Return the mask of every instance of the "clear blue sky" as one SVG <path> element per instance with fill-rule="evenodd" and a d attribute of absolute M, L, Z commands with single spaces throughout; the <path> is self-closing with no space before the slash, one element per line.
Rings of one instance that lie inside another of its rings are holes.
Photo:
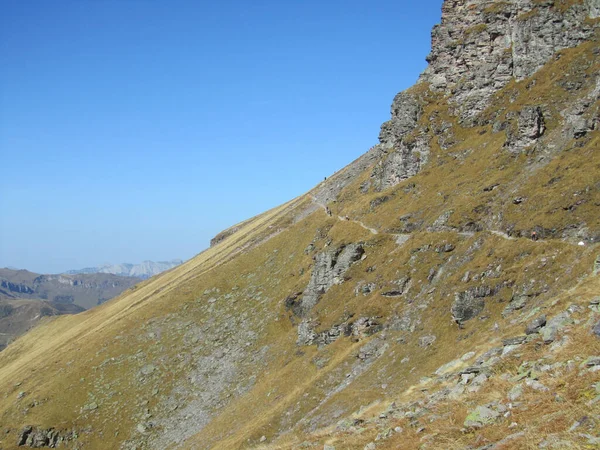
<path fill-rule="evenodd" d="M 431 27 L 440 20 L 441 0 L 402 1 L 394 0 L 250 0 L 201 1 L 132 0 L 0 1 L 0 267 L 11 266 L 47 273 L 101 264 L 191 257 L 207 247 L 210 238 L 222 229 L 304 193 L 329 174 L 342 167 L 376 144 L 380 124 L 389 118 L 389 107 L 395 94 L 413 84 L 426 65 Z"/>

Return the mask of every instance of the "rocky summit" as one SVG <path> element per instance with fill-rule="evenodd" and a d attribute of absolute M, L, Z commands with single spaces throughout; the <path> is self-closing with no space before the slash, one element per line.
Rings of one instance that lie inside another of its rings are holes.
<path fill-rule="evenodd" d="M 416 84 L 393 99 L 390 120 L 382 125 L 378 144 L 308 193 L 220 233 L 209 248 L 192 259 L 83 314 L 57 317 L 31 330 L 0 353 L 0 448 L 143 449 L 185 448 L 196 449 L 518 449 L 599 448 L 600 440 L 600 2 L 596 0 L 445 0 L 440 23 L 433 29 L 429 65 Z"/>

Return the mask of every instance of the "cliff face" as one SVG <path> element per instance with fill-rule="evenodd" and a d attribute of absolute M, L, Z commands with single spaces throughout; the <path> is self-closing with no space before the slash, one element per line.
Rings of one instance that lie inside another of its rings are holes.
<path fill-rule="evenodd" d="M 443 3 L 441 24 L 434 27 L 432 34 L 432 50 L 427 59 L 429 66 L 421 77 L 421 81 L 430 83 L 432 88 L 452 96 L 451 103 L 463 121 L 471 121 L 486 108 L 492 95 L 513 80 L 519 81 L 531 76 L 542 67 L 560 50 L 574 47 L 593 36 L 596 26 L 589 20 L 599 17 L 600 4 L 597 0 L 575 1 L 552 1 L 516 0 L 497 2 L 473 0 L 469 1 L 447 1 Z"/>
<path fill-rule="evenodd" d="M 70 448 L 336 448 L 365 449 L 420 448 L 582 448 L 598 446 L 600 423 L 600 175 L 600 47 L 598 1 L 444 2 L 442 23 L 434 29 L 430 65 L 417 84 L 394 98 L 390 120 L 382 126 L 379 144 L 307 194 L 225 231 L 214 240 L 212 247 L 182 265 L 85 314 L 59 318 L 35 329 L 0 353 L 0 419 L 7 431 L 0 438 L 2 448 L 56 442 Z"/>

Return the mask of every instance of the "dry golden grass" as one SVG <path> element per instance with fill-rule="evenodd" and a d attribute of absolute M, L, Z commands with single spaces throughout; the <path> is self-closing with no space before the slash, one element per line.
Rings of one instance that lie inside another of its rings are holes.
<path fill-rule="evenodd" d="M 31 331 L 0 354 L 0 421 L 9 433 L 0 437 L 1 448 L 12 448 L 18 428 L 26 424 L 62 429 L 92 429 L 78 438 L 89 449 L 117 448 L 134 434 L 141 399 L 153 413 L 161 400 L 151 396 L 134 380 L 141 363 L 135 356 L 141 351 L 148 361 L 166 365 L 160 376 L 160 394 L 173 392 L 187 377 L 193 362 L 186 362 L 186 327 L 197 327 L 246 313 L 245 325 L 258 336 L 247 354 L 267 349 L 255 367 L 240 365 L 238 377 L 222 391 L 223 406 L 211 411 L 211 421 L 183 444 L 188 448 L 298 448 L 304 441 L 360 450 L 385 428 L 403 427 L 404 432 L 379 441 L 378 448 L 462 448 L 496 442 L 512 432 L 523 431 L 523 436 L 506 444 L 508 448 L 531 448 L 544 436 L 553 433 L 566 436 L 573 421 L 584 411 L 594 376 L 577 377 L 574 373 L 542 380 L 552 390 L 548 393 L 524 392 L 528 408 L 476 433 L 460 431 L 468 411 L 475 405 L 504 398 L 511 383 L 500 378 L 501 373 L 515 373 L 522 360 L 538 360 L 548 349 L 533 342 L 496 367 L 494 377 L 477 393 L 435 405 L 419 422 L 426 430 L 411 426 L 407 418 L 375 420 L 393 401 L 412 402 L 422 400 L 441 385 L 420 379 L 431 376 L 440 366 L 473 350 L 479 355 L 508 337 L 522 334 L 526 314 L 556 314 L 572 303 L 582 305 L 599 292 L 598 278 L 588 277 L 599 245 L 577 246 L 556 238 L 572 224 L 583 224 L 590 230 L 599 230 L 600 130 L 593 131 L 582 142 L 564 142 L 561 151 L 542 163 L 535 153 L 515 156 L 504 151 L 505 133 L 491 133 L 491 125 L 463 129 L 449 113 L 445 100 L 421 85 L 412 89 L 426 101 L 423 121 L 437 112 L 437 121 L 452 121 L 456 145 L 444 152 L 433 138 L 429 165 L 420 174 L 383 193 L 360 194 L 359 185 L 371 176 L 368 169 L 342 192 L 332 210 L 380 231 L 375 235 L 355 222 L 328 217 L 320 207 L 304 218 L 301 213 L 312 205 L 308 194 L 238 225 L 240 229 L 219 244 L 171 271 L 147 281 L 100 307 L 79 315 L 58 318 Z M 351 242 L 363 242 L 367 258 L 351 267 L 343 284 L 333 286 L 312 310 L 321 332 L 349 317 L 376 317 L 385 325 L 406 317 L 411 326 L 396 326 L 357 342 L 345 337 L 322 349 L 296 346 L 298 318 L 285 308 L 284 298 L 307 287 L 315 253 Z M 553 111 L 547 124 L 549 135 L 560 132 L 556 111 L 570 99 L 557 86 L 567 67 L 589 60 L 588 75 L 600 71 L 590 43 L 564 52 L 559 60 L 539 72 L 532 80 L 512 84 L 498 94 L 493 107 L 505 114 L 529 104 L 546 104 Z M 497 294 L 486 299 L 484 313 L 460 329 L 450 320 L 450 309 L 455 293 L 483 284 L 500 287 Z M 600 353 L 598 342 L 583 325 L 569 331 L 570 342 L 552 356 L 561 361 Z M 387 349 L 345 387 L 343 383 L 354 368 L 360 368 L 359 350 L 372 341 Z M 525 238 L 507 239 L 491 231 L 503 232 L 508 226 L 525 233 L 536 225 L 557 232 L 537 242 Z M 525 309 L 503 318 L 502 313 L 513 295 L 530 286 L 533 293 Z M 412 279 L 412 287 L 402 298 L 381 295 L 404 275 Z M 209 313 L 205 291 L 224 293 L 242 292 L 235 302 L 218 301 Z M 407 213 L 416 224 L 408 242 L 398 246 L 396 236 Z M 351 418 L 365 420 L 361 434 L 339 430 L 336 423 Z M 95 413 L 83 413 L 80 408 L 90 401 L 90 392 L 99 397 L 100 406 Z M 427 229 L 446 211 L 452 211 L 445 229 L 434 231 Z M 470 222 L 482 224 L 485 230 L 471 234 L 457 233 Z M 235 388 L 251 376 L 256 376 L 253 387 L 241 395 Z M 354 292 L 361 282 L 377 286 L 369 296 Z M 163 333 L 157 342 L 143 338 L 154 327 Z M 435 344 L 421 348 L 419 338 L 435 334 Z M 572 210 L 568 208 L 574 193 L 586 200 Z M 456 246 L 452 252 L 438 252 L 434 249 L 448 242 Z M 390 200 L 372 209 L 371 201 L 385 194 Z M 511 202 L 516 195 L 528 198 L 519 207 Z M 99 391 L 102 385 L 115 392 L 114 397 Z M 554 402 L 553 393 L 560 393 L 565 402 Z M 15 400 L 19 391 L 28 393 L 23 401 Z M 513 419 L 520 425 L 513 431 L 507 427 Z M 25 410 L 32 398 L 41 403 Z M 255 292 L 260 291 L 264 302 L 256 302 Z M 304 251 L 311 242 L 316 247 L 312 253 Z M 483 189 L 497 182 L 498 188 L 488 191 Z M 467 270 L 472 277 L 462 282 Z"/>

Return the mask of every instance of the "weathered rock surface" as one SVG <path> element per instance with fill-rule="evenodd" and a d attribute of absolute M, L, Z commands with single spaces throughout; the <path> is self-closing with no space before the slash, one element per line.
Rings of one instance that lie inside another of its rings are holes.
<path fill-rule="evenodd" d="M 20 433 L 18 437 L 17 445 L 33 448 L 41 448 L 46 447 L 53 448 L 57 447 L 66 439 L 71 439 L 71 434 L 65 437 L 60 435 L 58 431 L 53 428 L 43 429 L 30 426 L 26 426 Z"/>
<path fill-rule="evenodd" d="M 484 298 L 494 295 L 496 291 L 491 287 L 486 285 L 474 287 L 462 292 L 456 293 L 454 302 L 451 308 L 452 317 L 455 322 L 460 323 L 467 321 L 479 315 L 483 311 L 485 304 Z"/>
<path fill-rule="evenodd" d="M 538 333 L 541 328 L 545 326 L 547 321 L 545 315 L 541 315 L 543 316 L 538 317 L 528 324 L 524 332 L 528 335 L 536 333 Z"/>
<path fill-rule="evenodd" d="M 417 97 L 408 92 L 400 92 L 394 99 L 391 108 L 391 119 L 383 124 L 382 124 L 379 136 L 380 143 L 386 148 L 390 148 L 396 146 L 404 136 L 411 132 L 417 127 L 418 121 L 422 113 L 422 109 Z"/>
<path fill-rule="evenodd" d="M 484 426 L 492 423 L 497 420 L 501 416 L 498 412 L 486 406 L 478 406 L 476 409 L 469 413 L 464 423 L 464 427 L 480 428 Z"/>
<path fill-rule="evenodd" d="M 521 80 L 535 73 L 559 50 L 575 46 L 592 36 L 594 25 L 585 23 L 585 19 L 597 17 L 599 7 L 597 1 L 587 1 L 582 4 L 576 3 L 567 8 L 561 8 L 552 1 L 541 2 L 533 0 L 513 0 L 502 2 L 490 2 L 479 0 L 457 0 L 444 2 L 442 9 L 442 22 L 434 27 L 432 34 L 432 50 L 427 59 L 430 64 L 420 78 L 429 83 L 434 90 L 453 93 L 452 102 L 463 119 L 468 122 L 478 115 L 483 110 L 494 93 L 508 84 L 513 77 Z"/>
<path fill-rule="evenodd" d="M 527 106 L 520 112 L 516 126 L 507 128 L 507 140 L 505 145 L 511 152 L 519 152 L 526 148 L 531 146 L 536 143 L 539 138 L 544 134 L 546 128 L 542 109 L 538 106 Z"/>
<path fill-rule="evenodd" d="M 352 264 L 360 260 L 364 253 L 363 245 L 359 244 L 350 244 L 331 251 L 327 251 L 317 254 L 314 259 L 314 266 L 309 283 L 299 303 L 294 301 L 289 302 L 287 306 L 293 310 L 295 314 L 302 316 L 306 315 L 317 303 L 320 297 L 335 284 L 340 284 L 344 281 L 343 276 Z"/>

